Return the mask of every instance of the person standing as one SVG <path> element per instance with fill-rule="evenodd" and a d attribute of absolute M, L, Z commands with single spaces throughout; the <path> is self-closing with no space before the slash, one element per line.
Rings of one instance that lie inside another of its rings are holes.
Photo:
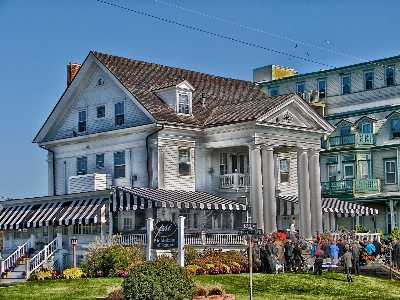
<path fill-rule="evenodd" d="M 398 270 L 400 271 L 400 238 L 396 238 L 397 243 L 396 241 L 394 248 L 394 254 L 396 265 Z"/>
<path fill-rule="evenodd" d="M 359 246 L 357 243 L 353 243 L 351 252 L 352 256 L 352 263 L 354 270 L 354 275 L 357 276 L 360 274 L 359 271 L 359 261 L 360 253 Z M 348 246 L 347 244 L 346 246 Z"/>
<path fill-rule="evenodd" d="M 375 252 L 374 254 L 375 258 L 379 258 L 381 254 L 381 250 L 382 244 L 378 241 L 379 240 L 375 237 L 373 241 L 373 245 L 375 246 Z"/>
<path fill-rule="evenodd" d="M 325 256 L 325 254 L 323 250 L 321 249 L 321 245 L 317 244 L 317 249 L 314 254 L 314 274 L 315 276 L 318 272 L 319 275 L 322 275 L 322 270 L 323 260 Z"/>
<path fill-rule="evenodd" d="M 339 249 L 338 258 L 339 256 L 339 258 L 343 256 L 345 252 L 345 244 L 341 241 L 343 240 L 339 239 L 338 240 L 336 244 Z"/>
<path fill-rule="evenodd" d="M 338 246 L 337 246 L 335 241 L 333 240 L 331 245 L 330 246 L 330 254 L 333 260 L 334 259 L 338 259 L 339 255 L 339 250 Z"/>
<path fill-rule="evenodd" d="M 351 273 L 351 268 L 353 267 L 352 262 L 352 251 L 351 253 L 348 245 L 346 245 L 345 249 L 346 251 L 344 255 L 343 256 L 343 260 L 345 271 L 347 277 L 347 281 L 349 282 L 353 282 L 352 276 Z"/>
<path fill-rule="evenodd" d="M 284 253 L 285 263 L 285 267 L 288 271 L 292 271 L 293 263 L 293 249 L 292 242 L 291 242 L 287 240 L 284 245 Z"/>
<path fill-rule="evenodd" d="M 293 220 L 290 226 L 290 238 L 292 241 L 293 242 L 297 241 L 296 240 L 296 222 L 297 221 Z"/>
<path fill-rule="evenodd" d="M 293 250 L 294 268 L 294 272 L 297 273 L 297 271 L 301 271 L 301 265 L 304 258 L 301 247 L 300 242 L 298 242 L 295 244 L 295 248 L 294 246 Z"/>

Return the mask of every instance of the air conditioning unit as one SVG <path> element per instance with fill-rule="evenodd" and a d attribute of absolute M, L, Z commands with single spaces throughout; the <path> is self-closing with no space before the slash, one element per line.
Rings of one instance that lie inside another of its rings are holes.
<path fill-rule="evenodd" d="M 308 98 L 310 103 L 314 102 L 318 102 L 320 101 L 319 96 L 319 91 L 314 90 L 310 90 L 308 93 Z"/>

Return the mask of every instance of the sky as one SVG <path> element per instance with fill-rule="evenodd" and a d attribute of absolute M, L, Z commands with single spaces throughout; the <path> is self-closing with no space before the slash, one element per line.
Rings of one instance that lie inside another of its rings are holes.
<path fill-rule="evenodd" d="M 12 198 L 16 199 L 48 196 L 48 181 L 47 152 L 32 142 L 66 88 L 66 65 L 71 62 L 82 63 L 91 50 L 123 57 L 227 77 L 252 81 L 253 69 L 272 64 L 293 68 L 301 74 L 400 55 L 400 22 L 395 21 L 400 13 L 400 1 L 342 0 L 322 1 L 278 0 L 96 0 L 0 0 L 0 199 Z"/>

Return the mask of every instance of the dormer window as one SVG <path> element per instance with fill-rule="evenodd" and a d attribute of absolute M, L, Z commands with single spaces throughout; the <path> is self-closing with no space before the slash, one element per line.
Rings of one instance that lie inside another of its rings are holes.
<path fill-rule="evenodd" d="M 189 103 L 190 105 L 189 98 L 189 93 L 186 93 L 178 92 L 178 113 L 180 114 L 184 114 L 188 115 L 189 113 Z"/>

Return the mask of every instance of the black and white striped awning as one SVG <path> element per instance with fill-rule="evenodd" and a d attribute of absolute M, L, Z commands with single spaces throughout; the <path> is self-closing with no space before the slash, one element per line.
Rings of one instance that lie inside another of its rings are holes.
<path fill-rule="evenodd" d="M 142 209 L 154 207 L 163 208 L 163 207 L 174 208 L 180 208 L 214 210 L 240 210 L 244 211 L 247 209 L 246 205 L 230 200 L 229 200 L 203 192 L 175 190 L 152 189 L 146 188 L 138 188 L 134 187 L 130 188 L 118 187 L 113 187 L 111 190 L 111 196 L 110 211 L 117 211 Z"/>
<path fill-rule="evenodd" d="M 380 212 L 376 209 L 364 206 L 354 203 L 337 199 L 338 198 L 322 198 L 322 209 L 323 213 L 335 213 L 352 216 L 359 215 L 376 215 Z M 298 214 L 298 196 L 280 196 L 277 198 L 278 206 L 277 204 L 278 215 L 284 216 Z"/>
<path fill-rule="evenodd" d="M 70 201 L 54 202 L 49 202 L 40 204 L 13 206 L 5 207 L 1 213 L 0 211 L 0 229 L 14 229 L 55 225 L 84 224 L 99 223 L 105 223 L 105 211 L 107 198 L 99 198 L 95 199 L 86 199 Z"/>

